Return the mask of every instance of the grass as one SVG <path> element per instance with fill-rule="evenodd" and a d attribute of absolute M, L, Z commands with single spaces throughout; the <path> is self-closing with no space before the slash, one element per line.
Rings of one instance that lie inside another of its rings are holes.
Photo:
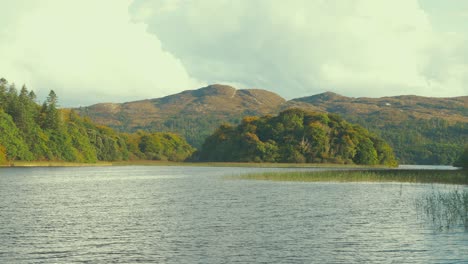
<path fill-rule="evenodd" d="M 435 228 L 440 230 L 445 229 L 449 229 L 455 226 L 462 225 L 468 230 L 468 190 L 458 191 L 460 190 L 454 190 L 447 192 L 434 192 L 416 200 L 416 207 L 426 218 L 430 219 Z"/>
<path fill-rule="evenodd" d="M 321 182 L 396 182 L 419 183 L 432 183 L 455 184 L 459 184 L 468 185 L 468 171 L 458 170 L 408 170 L 386 169 L 374 169 L 372 170 L 355 169 L 351 170 L 337 170 L 315 171 L 287 172 L 271 172 L 248 174 L 241 175 L 235 177 L 242 179 L 262 180 L 281 181 Z"/>

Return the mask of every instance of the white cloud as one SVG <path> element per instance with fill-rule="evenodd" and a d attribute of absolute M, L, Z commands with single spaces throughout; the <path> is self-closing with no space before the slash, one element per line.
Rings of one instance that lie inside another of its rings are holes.
<path fill-rule="evenodd" d="M 130 10 L 135 20 L 147 23 L 151 32 L 159 37 L 163 48 L 180 58 L 190 75 L 206 82 L 235 82 L 250 86 L 273 90 L 287 97 L 295 97 L 330 90 L 353 96 L 378 96 L 402 94 L 415 94 L 431 96 L 451 96 L 468 94 L 466 83 L 468 66 L 466 33 L 452 34 L 436 32 L 426 11 L 421 8 L 417 0 L 405 0 L 387 1 L 365 0 L 344 1 L 338 0 L 298 0 L 294 1 L 272 0 L 240 1 L 218 0 L 183 1 L 167 1 L 135 0 Z"/>
<path fill-rule="evenodd" d="M 207 0 L 190 1 L 176 0 L 127 0 L 86 0 L 74 1 L 52 0 L 15 0 L 2 3 L 0 19 L 0 76 L 21 85 L 25 83 L 43 97 L 51 88 L 57 91 L 63 105 L 82 105 L 105 101 L 128 101 L 137 99 L 157 97 L 218 82 L 237 84 L 241 87 L 257 87 L 271 90 L 289 98 L 309 95 L 330 90 L 350 96 L 378 96 L 402 94 L 415 94 L 431 96 L 468 95 L 468 31 L 456 18 L 450 23 L 449 11 L 463 12 L 463 8 L 447 7 L 447 12 L 438 11 L 439 1 L 419 0 L 426 5 L 423 10 L 416 0 L 381 1 L 377 0 L 290 0 L 257 0 L 253 1 Z"/>
<path fill-rule="evenodd" d="M 169 53 L 162 50 L 160 41 L 157 37 L 146 32 L 146 24 L 132 22 L 128 13 L 129 0 L 82 0 L 78 1 L 44 0 L 31 1 L 16 0 L 2 4 L 2 14 L 0 18 L 0 75 L 19 84 L 24 83 L 44 96 L 51 88 L 57 92 L 63 105 L 81 105 L 103 101 L 125 101 L 162 96 L 200 85 L 197 81 L 189 77 L 181 62 Z"/>

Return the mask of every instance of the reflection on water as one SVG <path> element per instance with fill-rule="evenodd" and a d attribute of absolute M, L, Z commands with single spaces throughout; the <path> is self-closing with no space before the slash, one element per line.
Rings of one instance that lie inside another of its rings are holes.
<path fill-rule="evenodd" d="M 435 231 L 415 211 L 413 200 L 436 189 L 443 190 L 454 186 L 389 183 L 382 184 L 360 183 L 315 183 L 230 180 L 223 176 L 274 169 L 182 167 L 142 167 L 42 168 L 0 169 L 0 263 L 70 263 L 77 262 L 100 263 L 353 263 L 460 263 L 468 260 L 468 235 L 462 227 L 442 232 Z"/>

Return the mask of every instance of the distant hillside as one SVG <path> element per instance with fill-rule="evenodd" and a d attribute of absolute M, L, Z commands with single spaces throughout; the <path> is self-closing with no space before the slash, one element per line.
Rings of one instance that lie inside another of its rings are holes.
<path fill-rule="evenodd" d="M 160 131 L 167 131 L 176 132 L 186 137 L 187 141 L 198 148 L 206 137 L 212 133 L 221 123 L 238 123 L 245 116 L 275 113 L 286 100 L 274 93 L 264 90 L 251 89 L 245 90 L 238 90 L 228 85 L 211 85 L 197 90 L 190 90 L 161 98 L 117 104 L 103 103 L 77 109 L 80 115 L 89 117 L 94 121 L 122 131 L 132 132 L 137 130 Z"/>
<path fill-rule="evenodd" d="M 363 117 L 370 116 L 379 116 L 381 120 L 385 122 L 398 123 L 410 119 L 424 119 L 439 118 L 444 119 L 450 122 L 468 122 L 468 96 L 448 98 L 436 98 L 408 95 L 391 97 L 373 98 L 353 98 L 343 96 L 330 92 L 320 94 L 291 100 L 282 107 L 285 108 L 301 106 L 307 108 L 312 106 L 312 109 L 350 116 L 359 116 Z"/>
<path fill-rule="evenodd" d="M 87 116 L 99 123 L 107 125 L 119 130 L 132 132 L 139 129 L 151 131 L 169 131 L 181 134 L 194 146 L 199 148 L 205 139 L 222 123 L 238 124 L 243 116 L 262 116 L 268 114 L 274 115 L 283 110 L 294 107 L 311 111 L 335 113 L 342 115 L 347 121 L 357 123 L 380 136 L 390 144 L 401 164 L 452 164 L 468 141 L 468 96 L 448 98 L 435 98 L 415 96 L 400 96 L 376 98 L 352 98 L 329 92 L 287 101 L 275 93 L 258 89 L 237 90 L 232 87 L 224 85 L 211 85 L 200 89 L 185 91 L 177 94 L 161 98 L 118 104 L 99 104 L 77 109 L 80 115 Z"/>
<path fill-rule="evenodd" d="M 453 164 L 458 155 L 462 152 L 464 144 L 468 144 L 468 96 L 448 98 L 433 98 L 409 95 L 405 96 L 374 98 L 351 98 L 327 92 L 322 94 L 292 100 L 286 103 L 282 108 L 298 107 L 339 114 L 349 121 L 357 123 L 379 135 L 390 144 L 395 151 L 400 163 L 405 164 Z"/>

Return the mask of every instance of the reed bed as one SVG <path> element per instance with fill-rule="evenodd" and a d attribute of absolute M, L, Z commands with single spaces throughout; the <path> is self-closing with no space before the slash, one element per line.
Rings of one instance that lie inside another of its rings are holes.
<path fill-rule="evenodd" d="M 453 190 L 446 192 L 433 192 L 416 200 L 416 208 L 427 218 L 428 218 L 437 229 L 449 229 L 458 226 L 464 226 L 465 230 L 468 230 L 468 190 Z"/>
<path fill-rule="evenodd" d="M 236 178 L 243 179 L 262 180 L 281 181 L 321 182 L 394 182 L 417 183 L 431 183 L 454 184 L 468 185 L 468 171 L 458 170 L 408 170 L 386 169 L 356 169 L 354 170 L 334 170 L 312 171 L 284 172 L 271 172 L 248 174 L 241 175 Z"/>

